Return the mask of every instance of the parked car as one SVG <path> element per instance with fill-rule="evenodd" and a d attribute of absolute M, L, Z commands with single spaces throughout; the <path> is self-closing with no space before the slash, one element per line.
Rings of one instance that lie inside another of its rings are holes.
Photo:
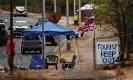
<path fill-rule="evenodd" d="M 27 52 L 25 51 L 32 51 L 36 52 L 39 51 L 41 55 L 42 51 L 42 42 L 41 37 L 37 35 L 38 36 L 22 36 L 21 39 L 22 40 L 21 47 L 21 53 L 24 54 Z"/>
<path fill-rule="evenodd" d="M 23 31 L 21 30 L 30 29 L 30 27 L 27 21 L 14 21 L 13 26 L 14 36 L 21 36 L 23 34 L 21 32 Z"/>
<path fill-rule="evenodd" d="M 5 24 L 6 23 L 0 23 L 0 44 L 5 45 L 7 42 L 8 41 L 7 36 L 7 30 Z"/>
<path fill-rule="evenodd" d="M 45 39 L 47 43 L 48 42 L 49 42 L 53 45 L 57 45 L 57 41 L 56 43 L 54 36 L 50 35 L 46 35 L 45 37 L 47 38 Z"/>
<path fill-rule="evenodd" d="M 38 18 L 38 22 L 37 22 L 36 26 L 42 24 L 43 20 L 42 18 Z M 50 19 L 46 18 L 44 19 L 44 23 L 49 22 L 49 20 Z"/>
<path fill-rule="evenodd" d="M 14 10 L 14 16 L 22 16 L 26 17 L 27 15 L 27 9 L 23 6 L 16 6 L 16 8 Z"/>
<path fill-rule="evenodd" d="M 50 35 L 47 35 L 45 36 L 46 42 L 49 42 L 53 45 L 57 45 L 57 41 L 56 43 L 54 36 Z M 37 22 L 36 26 L 42 24 L 42 20 L 43 22 L 42 18 L 38 18 L 38 22 Z M 47 22 L 49 22 L 48 18 L 45 18 L 44 20 L 45 24 Z"/>

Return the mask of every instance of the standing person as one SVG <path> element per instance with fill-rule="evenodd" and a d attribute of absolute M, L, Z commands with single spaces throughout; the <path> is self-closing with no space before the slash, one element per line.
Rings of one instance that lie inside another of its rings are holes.
<path fill-rule="evenodd" d="M 74 24 L 76 28 L 78 25 L 78 17 L 77 13 L 75 13 L 74 18 Z"/>
<path fill-rule="evenodd" d="M 11 56 L 10 49 L 10 36 L 8 34 L 8 41 L 6 45 L 6 53 L 8 57 L 8 61 L 7 59 L 10 70 L 11 69 L 12 69 L 10 73 L 8 74 L 11 75 L 12 75 L 12 73 L 14 66 L 13 62 L 14 60 L 15 52 L 16 44 L 15 46 L 15 41 L 13 39 L 13 52 Z M 12 64 L 13 64 L 13 65 L 12 66 Z"/>

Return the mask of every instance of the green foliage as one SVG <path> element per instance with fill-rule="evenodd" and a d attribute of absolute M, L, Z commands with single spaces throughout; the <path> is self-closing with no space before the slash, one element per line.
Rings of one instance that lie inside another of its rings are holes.
<path fill-rule="evenodd" d="M 99 2 L 95 3 L 98 5 L 96 11 L 95 9 L 96 21 L 98 24 L 104 24 L 102 23 L 107 24 L 111 24 L 115 25 L 115 27 L 119 29 L 120 27 L 124 27 L 120 25 L 123 25 L 123 19 L 127 25 L 132 24 L 133 18 L 132 19 L 133 13 L 131 15 L 132 8 L 130 11 L 131 6 L 133 3 L 133 1 L 127 0 L 126 1 L 124 0 L 99 0 Z M 130 3 L 128 2 L 130 1 Z"/>
<path fill-rule="evenodd" d="M 100 4 L 96 10 L 95 13 L 96 20 L 97 24 L 108 24 L 110 19 L 109 20 L 110 14 L 109 10 L 108 12 L 109 6 L 108 4 Z M 106 8 L 105 9 L 105 7 L 106 7 Z"/>
<path fill-rule="evenodd" d="M 35 5 L 41 2 L 43 0 L 27 0 L 28 5 Z M 66 4 L 66 0 L 56 0 L 57 2 L 56 1 L 57 5 L 57 6 L 61 6 Z M 25 0 L 14 0 L 14 3 L 20 5 L 24 5 L 25 4 Z M 45 5 L 50 6 L 54 4 L 54 0 L 45 0 L 47 4 Z M 0 4 L 4 4 L 2 5 L 6 4 L 9 4 L 9 0 L 0 0 Z M 81 0 L 81 4 L 83 5 L 84 4 L 88 4 L 86 3 L 91 2 L 91 0 Z M 69 0 L 69 3 L 72 4 L 73 4 L 73 0 Z M 78 4 L 78 0 L 76 0 L 77 5 Z"/>
<path fill-rule="evenodd" d="M 0 0 L 0 5 L 4 5 L 2 4 L 6 5 L 4 4 L 9 4 L 9 0 Z"/>
<path fill-rule="evenodd" d="M 121 52 L 125 53 L 126 50 L 126 56 L 128 60 L 129 56 L 129 49 L 132 47 L 133 48 L 133 35 L 132 36 L 133 32 L 133 22 L 132 24 L 133 20 L 133 0 L 95 0 L 95 5 L 96 3 L 97 7 L 95 11 L 96 19 L 96 23 L 99 24 L 112 24 L 114 28 L 115 27 L 119 33 L 120 43 L 120 48 Z M 132 52 L 133 50 L 132 48 Z"/>

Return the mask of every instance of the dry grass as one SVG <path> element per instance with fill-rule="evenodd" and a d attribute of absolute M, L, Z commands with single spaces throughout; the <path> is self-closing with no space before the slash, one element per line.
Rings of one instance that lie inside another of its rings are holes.
<path fill-rule="evenodd" d="M 122 75 L 120 76 L 124 75 L 124 72 L 120 67 L 119 65 L 116 69 L 117 76 L 118 75 Z"/>
<path fill-rule="evenodd" d="M 118 80 L 133 80 L 132 73 L 133 75 L 133 67 L 127 67 L 125 68 L 118 68 L 116 69 L 118 77 Z"/>
<path fill-rule="evenodd" d="M 10 75 L 2 73 L 1 72 L 0 79 L 1 80 L 47 80 L 47 78 L 46 77 L 41 75 L 43 72 L 35 70 L 34 71 L 32 70 L 28 70 L 24 71 L 22 70 L 18 70 L 14 72 L 14 75 Z"/>

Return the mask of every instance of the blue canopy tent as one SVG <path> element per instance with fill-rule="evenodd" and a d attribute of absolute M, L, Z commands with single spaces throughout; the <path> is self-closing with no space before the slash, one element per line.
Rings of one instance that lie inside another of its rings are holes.
<path fill-rule="evenodd" d="M 57 24 L 52 23 L 50 22 L 46 22 L 48 23 L 44 23 L 44 35 L 69 35 L 71 36 L 74 35 L 72 36 L 76 35 L 75 31 L 73 30 L 71 30 Z M 27 30 L 23 30 L 22 33 L 24 36 L 30 36 L 39 35 L 43 35 L 42 25 L 43 24 L 39 25 L 31 29 Z M 59 48 L 59 53 L 60 51 L 60 46 L 58 42 Z M 61 52 L 60 55 L 61 57 Z M 30 63 L 33 64 L 35 63 Z"/>
<path fill-rule="evenodd" d="M 49 22 L 48 22 L 44 24 L 44 35 L 75 35 L 77 34 L 73 31 L 75 30 L 71 30 L 64 27 L 60 25 Z M 24 36 L 28 35 L 26 36 L 31 35 L 42 35 L 43 31 L 42 33 L 42 25 L 43 24 L 39 25 L 31 29 L 22 31 L 22 33 Z"/>

